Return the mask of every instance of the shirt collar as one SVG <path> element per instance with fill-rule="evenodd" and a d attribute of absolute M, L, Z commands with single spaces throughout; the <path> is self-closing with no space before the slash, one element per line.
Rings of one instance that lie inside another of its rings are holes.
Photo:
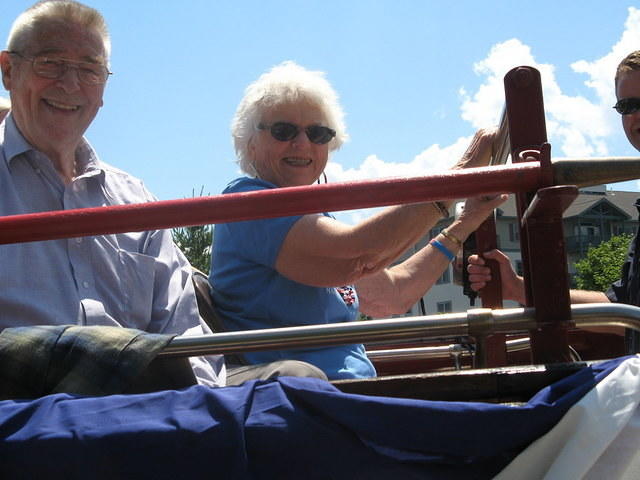
<path fill-rule="evenodd" d="M 11 113 L 11 111 L 4 120 L 4 144 L 5 160 L 8 166 L 17 157 L 30 151 L 37 151 L 22 135 L 16 125 Z M 80 173 L 79 177 L 97 177 L 104 183 L 105 169 L 97 154 L 86 139 L 83 137 L 76 153 L 77 168 Z"/>
<path fill-rule="evenodd" d="M 3 122 L 4 126 L 4 133 L 3 146 L 5 154 L 5 161 L 7 162 L 8 166 L 15 157 L 33 149 L 29 143 L 24 138 L 19 131 L 13 119 L 12 113 L 10 112 Z"/>

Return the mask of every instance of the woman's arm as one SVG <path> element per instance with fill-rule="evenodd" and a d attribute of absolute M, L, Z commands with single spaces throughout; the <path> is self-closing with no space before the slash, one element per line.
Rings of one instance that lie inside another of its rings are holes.
<path fill-rule="evenodd" d="M 404 261 L 375 274 L 363 277 L 356 284 L 360 302 L 360 311 L 371 316 L 378 317 L 404 313 L 432 287 L 448 266 L 451 261 L 435 246 L 430 243 Z M 464 214 L 446 229 L 447 235 L 439 234 L 435 239 L 454 255 L 461 246 L 461 243 L 474 231 L 493 209 L 506 200 L 506 194 L 495 197 L 470 199 L 466 202 Z"/>
<path fill-rule="evenodd" d="M 364 277 L 381 271 L 421 238 L 442 216 L 433 202 L 390 207 L 354 226 L 347 225 L 327 217 L 316 215 L 306 215 L 296 222 L 287 235 L 280 250 L 275 267 L 283 275 L 298 282 L 315 286 L 333 286 L 353 283 Z M 468 150 L 454 168 L 476 167 L 486 164 L 490 156 L 494 132 L 483 130 L 476 134 Z"/>

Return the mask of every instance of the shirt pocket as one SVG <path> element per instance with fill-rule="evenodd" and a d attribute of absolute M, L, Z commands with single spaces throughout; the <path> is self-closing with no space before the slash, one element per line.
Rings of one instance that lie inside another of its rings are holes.
<path fill-rule="evenodd" d="M 147 330 L 152 318 L 154 305 L 155 258 L 144 254 L 118 250 L 119 265 L 118 269 L 119 283 L 123 300 L 122 322 L 125 327 Z"/>

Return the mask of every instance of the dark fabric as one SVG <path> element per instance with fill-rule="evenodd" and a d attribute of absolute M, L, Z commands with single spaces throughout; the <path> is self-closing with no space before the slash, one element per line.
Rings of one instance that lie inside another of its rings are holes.
<path fill-rule="evenodd" d="M 211 293 L 212 288 L 206 275 L 202 272 L 194 268 L 192 276 L 198 307 L 199 313 L 201 317 L 209 327 L 213 333 L 221 333 L 227 331 L 216 309 Z M 225 363 L 237 365 L 246 365 L 248 364 L 241 354 L 233 353 L 235 354 L 225 354 Z"/>
<path fill-rule="evenodd" d="M 620 364 L 625 358 L 590 366 L 540 391 L 525 406 L 456 402 L 427 401 L 345 394 L 326 382 L 310 378 L 281 377 L 271 381 L 251 381 L 240 386 L 214 389 L 197 385 L 180 391 L 84 398 L 59 393 L 31 401 L 2 401 L 0 407 L 0 478 L 95 479 L 129 478 L 144 479 L 208 478 L 233 479 L 324 479 L 366 480 L 389 479 L 490 479 L 532 442 L 551 429 L 574 403 Z"/>
<path fill-rule="evenodd" d="M 607 292 L 607 296 L 612 302 L 629 304 L 631 305 L 640 306 L 640 272 L 639 259 L 635 252 L 640 251 L 638 244 L 640 241 L 640 235 L 636 231 L 636 235 L 630 244 L 626 260 L 622 267 L 621 277 L 617 282 L 613 283 Z M 640 216 L 640 199 L 638 199 L 635 204 Z"/>
<path fill-rule="evenodd" d="M 607 296 L 611 302 L 640 306 L 640 260 L 635 252 L 640 252 L 639 241 L 640 243 L 640 229 L 630 243 L 629 248 L 625 262 L 622 267 L 620 279 L 612 284 L 606 293 Z M 628 353 L 640 352 L 640 333 L 627 329 L 625 335 L 625 339 Z M 640 199 L 637 199 L 634 205 L 638 210 L 640 219 Z"/>
<path fill-rule="evenodd" d="M 227 364 L 227 371 L 226 386 L 236 386 L 250 380 L 266 380 L 275 378 L 281 376 L 288 376 L 318 378 L 326 381 L 328 379 L 325 373 L 317 367 L 305 362 L 294 360 L 283 360 L 264 364 L 250 365 L 239 365 Z"/>
<path fill-rule="evenodd" d="M 62 326 L 9 327 L 0 332 L 0 398 L 34 398 L 53 393 L 65 392 L 86 395 L 107 395 L 129 391 L 144 392 L 173 386 L 182 387 L 195 384 L 195 377 L 187 362 L 188 371 L 177 364 L 167 365 L 167 361 L 158 361 L 149 366 L 156 356 L 172 339 L 172 335 L 152 334 L 133 329 L 101 326 Z"/>

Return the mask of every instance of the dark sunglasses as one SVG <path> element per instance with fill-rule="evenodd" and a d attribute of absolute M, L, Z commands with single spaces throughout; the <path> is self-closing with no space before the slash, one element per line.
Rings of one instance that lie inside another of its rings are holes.
<path fill-rule="evenodd" d="M 299 135 L 301 129 L 297 125 L 287 122 L 276 122 L 271 125 L 259 124 L 257 128 L 261 130 L 269 130 L 273 138 L 279 141 L 284 142 L 291 141 Z M 335 130 L 325 126 L 315 125 L 310 125 L 312 126 L 305 127 L 304 130 L 310 142 L 320 145 L 326 144 L 332 140 L 336 134 Z"/>
<path fill-rule="evenodd" d="M 632 114 L 640 110 L 640 98 L 634 97 L 619 99 L 613 107 L 619 114 L 623 115 L 627 115 Z"/>

